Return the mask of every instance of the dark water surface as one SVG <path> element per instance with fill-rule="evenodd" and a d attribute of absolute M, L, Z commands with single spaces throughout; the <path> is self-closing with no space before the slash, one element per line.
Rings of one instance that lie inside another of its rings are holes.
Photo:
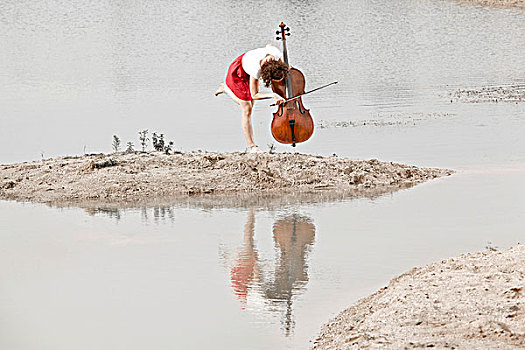
<path fill-rule="evenodd" d="M 311 140 L 297 148 L 302 152 L 454 168 L 460 172 L 451 177 L 378 197 L 346 199 L 328 195 L 323 199 L 217 199 L 132 208 L 100 207 L 58 209 L 39 205 L 0 201 L 0 349 L 305 349 L 318 332 L 321 325 L 359 298 L 368 295 L 405 270 L 457 254 L 493 246 L 503 248 L 524 240 L 525 110 L 523 103 L 451 103 L 451 94 L 458 89 L 525 84 L 525 15 L 524 11 L 461 5 L 453 1 L 267 1 L 263 4 L 255 1 L 12 1 L 0 1 L 0 164 L 60 155 L 110 151 L 113 133 L 138 145 L 138 130 L 162 131 L 181 150 L 239 151 L 245 148 L 237 107 L 226 98 L 212 95 L 231 60 L 244 51 L 273 42 L 279 21 L 285 21 L 292 29 L 289 45 L 291 63 L 304 71 L 310 88 L 338 79 L 339 84 L 303 99 L 319 126 Z M 271 140 L 269 125 L 271 108 L 258 101 L 254 115 L 256 139 L 263 149 Z M 290 149 L 277 145 L 277 152 Z"/>

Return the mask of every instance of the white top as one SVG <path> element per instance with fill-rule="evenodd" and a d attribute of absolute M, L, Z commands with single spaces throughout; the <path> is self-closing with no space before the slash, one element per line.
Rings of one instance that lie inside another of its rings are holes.
<path fill-rule="evenodd" d="M 281 51 L 276 47 L 270 44 L 264 47 L 252 50 L 245 53 L 242 59 L 242 67 L 245 72 L 249 75 L 257 79 L 261 78 L 260 77 L 261 69 L 260 61 L 269 55 L 273 56 L 276 60 L 282 59 L 283 55 Z"/>

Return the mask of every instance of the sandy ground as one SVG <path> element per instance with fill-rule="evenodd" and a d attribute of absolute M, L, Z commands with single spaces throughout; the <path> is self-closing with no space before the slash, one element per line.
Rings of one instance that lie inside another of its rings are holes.
<path fill-rule="evenodd" d="M 49 203 L 93 201 L 140 201 L 171 197 L 179 195 L 192 195 L 251 192 L 256 193 L 277 192 L 281 194 L 292 191 L 310 191 L 331 190 L 361 192 L 386 192 L 395 187 L 401 188 L 451 174 L 450 170 L 424 168 L 380 161 L 374 159 L 365 161 L 345 159 L 335 156 L 325 157 L 302 154 L 278 153 L 274 154 L 214 153 L 205 152 L 166 154 L 159 152 L 135 152 L 130 154 L 90 155 L 75 157 L 65 157 L 0 166 L 0 198 Z"/>
<path fill-rule="evenodd" d="M 477 4 L 485 6 L 499 7 L 504 8 L 521 8 L 525 9 L 525 0 L 460 0 L 460 2 L 473 4 Z"/>
<path fill-rule="evenodd" d="M 406 349 L 425 348 L 448 349 L 525 349 L 525 245 L 518 245 L 506 251 L 489 250 L 477 253 L 463 255 L 432 264 L 422 268 L 416 268 L 392 280 L 387 287 L 364 299 L 344 311 L 326 325 L 314 344 L 313 349 Z"/>
<path fill-rule="evenodd" d="M 496 103 L 520 103 L 525 102 L 525 85 L 509 85 L 507 86 L 498 86 L 484 87 L 477 89 L 460 89 L 454 92 L 451 96 L 451 101 L 470 103 L 485 103 L 489 102 Z"/>
<path fill-rule="evenodd" d="M 369 127 L 381 127 L 404 126 L 413 126 L 425 121 L 432 120 L 442 120 L 455 117 L 456 115 L 452 113 L 435 112 L 433 113 L 385 113 L 377 114 L 377 118 L 373 119 L 358 120 L 352 121 L 335 121 L 319 120 L 315 125 L 321 129 L 332 128 Z"/>

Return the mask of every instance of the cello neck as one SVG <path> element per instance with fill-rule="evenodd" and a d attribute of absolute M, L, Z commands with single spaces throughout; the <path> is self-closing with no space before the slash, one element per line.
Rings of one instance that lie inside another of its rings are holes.
<path fill-rule="evenodd" d="M 294 96 L 293 93 L 292 89 L 291 78 L 289 74 L 288 74 L 286 78 L 286 86 L 287 98 L 290 98 Z M 287 49 L 286 45 L 286 41 L 284 39 L 283 44 L 283 55 L 284 61 L 287 66 L 289 66 L 288 59 Z"/>
<path fill-rule="evenodd" d="M 288 56 L 287 49 L 286 40 L 284 40 L 282 41 L 283 47 L 283 58 L 286 65 L 289 65 L 288 60 Z"/>
<path fill-rule="evenodd" d="M 280 30 L 280 34 L 279 31 L 280 37 L 277 37 L 278 40 L 282 40 L 283 50 L 283 55 L 284 63 L 288 66 L 289 66 L 287 49 L 286 42 L 286 36 L 289 36 L 289 30 L 283 22 L 281 22 L 280 26 L 279 24 Z M 291 80 L 290 76 L 289 74 L 286 78 L 286 98 L 290 98 L 294 96 L 293 95 Z"/>

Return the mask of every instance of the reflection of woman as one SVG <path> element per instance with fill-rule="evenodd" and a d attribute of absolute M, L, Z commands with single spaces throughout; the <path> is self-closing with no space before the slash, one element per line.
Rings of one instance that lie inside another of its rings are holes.
<path fill-rule="evenodd" d="M 276 247 L 279 251 L 278 261 L 270 279 L 263 279 L 259 270 L 258 256 L 254 241 L 255 210 L 251 209 L 249 213 L 247 222 L 244 228 L 242 247 L 232 268 L 230 276 L 234 293 L 242 302 L 246 304 L 249 288 L 256 279 L 264 280 L 261 286 L 262 296 L 271 302 L 287 304 L 284 321 L 284 327 L 287 333 L 291 332 L 292 324 L 292 298 L 295 290 L 300 290 L 308 281 L 306 255 L 315 239 L 315 227 L 308 218 L 297 215 L 293 215 L 274 222 L 273 231 L 273 237 Z"/>
<path fill-rule="evenodd" d="M 255 274 L 257 259 L 257 252 L 254 246 L 254 220 L 255 212 L 252 207 L 248 216 L 248 219 L 244 227 L 243 244 L 240 253 L 239 253 L 234 265 L 231 270 L 230 276 L 234 292 L 235 295 L 239 298 L 241 302 L 246 303 L 248 287 L 254 278 Z"/>
<path fill-rule="evenodd" d="M 270 44 L 265 47 L 251 50 L 236 58 L 229 67 L 226 77 L 225 82 L 220 84 L 219 88 L 215 93 L 216 96 L 223 93 L 227 94 L 241 107 L 242 113 L 242 130 L 251 153 L 252 152 L 261 152 L 254 142 L 253 137 L 253 131 L 251 118 L 253 105 L 255 100 L 267 99 L 271 98 L 275 99 L 277 104 L 283 103 L 284 99 L 276 93 L 264 92 L 259 92 L 259 79 L 262 79 L 266 87 L 270 86 L 272 80 L 280 80 L 287 76 L 288 68 L 282 60 L 282 54 L 280 50 Z"/>

